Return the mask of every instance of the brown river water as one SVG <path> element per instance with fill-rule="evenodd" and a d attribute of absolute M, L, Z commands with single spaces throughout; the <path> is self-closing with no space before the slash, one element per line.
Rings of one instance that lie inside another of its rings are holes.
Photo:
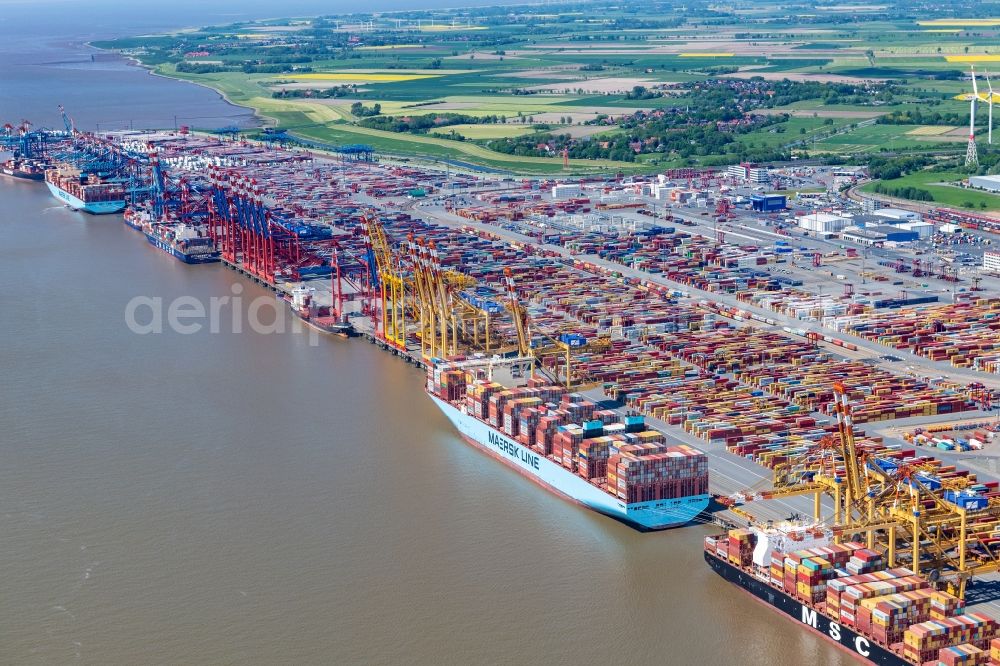
<path fill-rule="evenodd" d="M 60 207 L 42 185 L 0 180 L 0 468 L 0 663 L 11 664 L 599 664 L 849 664 L 848 657 L 715 576 L 702 561 L 700 541 L 708 526 L 645 535 L 558 498 L 464 443 L 422 391 L 422 372 L 363 341 L 312 336 L 274 307 L 274 296 L 219 265 L 189 267 L 150 246 L 116 217 L 92 217 Z M 259 299 L 261 321 L 279 312 L 285 333 L 253 332 L 244 306 L 242 332 L 233 332 L 231 307 L 225 307 L 216 331 L 137 334 L 125 322 L 131 299 L 192 297 L 205 304 L 239 290 L 244 305 Z"/>

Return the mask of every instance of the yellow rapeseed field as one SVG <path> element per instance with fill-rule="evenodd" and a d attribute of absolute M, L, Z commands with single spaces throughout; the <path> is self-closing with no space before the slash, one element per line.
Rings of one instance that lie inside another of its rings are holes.
<path fill-rule="evenodd" d="M 296 80 L 315 80 L 357 82 L 399 82 L 433 78 L 440 76 L 428 74 L 392 74 L 370 73 L 337 72 L 335 73 L 314 73 L 294 74 L 287 77 Z"/>
<path fill-rule="evenodd" d="M 951 55 L 945 56 L 946 62 L 961 63 L 999 62 L 1000 62 L 1000 55 L 981 54 L 979 55 Z"/>
<path fill-rule="evenodd" d="M 918 21 L 917 24 L 921 26 L 932 26 L 947 27 L 951 26 L 964 27 L 991 27 L 1000 26 L 1000 18 L 970 18 L 968 19 L 939 19 L 924 21 Z"/>
<path fill-rule="evenodd" d="M 423 44 L 392 44 L 388 45 L 383 45 L 361 46 L 356 50 L 391 50 L 398 49 L 421 48 Z"/>
<path fill-rule="evenodd" d="M 909 131 L 906 134 L 914 136 L 932 136 L 946 134 L 958 128 L 950 126 L 922 126 Z"/>

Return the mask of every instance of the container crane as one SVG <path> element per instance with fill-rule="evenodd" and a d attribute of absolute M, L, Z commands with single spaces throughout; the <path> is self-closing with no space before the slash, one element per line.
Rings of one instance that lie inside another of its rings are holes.
<path fill-rule="evenodd" d="M 458 353 L 457 328 L 454 324 L 454 316 L 449 292 L 435 241 L 431 241 L 428 245 L 429 267 L 429 274 L 431 286 L 432 301 L 435 305 L 438 328 L 434 333 L 438 335 L 438 348 L 441 354 L 439 358 L 446 358 Z"/>
<path fill-rule="evenodd" d="M 66 134 L 71 137 L 76 135 L 76 130 L 74 121 L 68 115 L 64 107 L 60 104 L 58 107 L 64 126 Z"/>
<path fill-rule="evenodd" d="M 508 301 L 507 307 L 513 319 L 516 331 L 519 357 L 533 357 L 528 330 L 528 320 L 527 313 L 519 301 L 516 290 L 511 269 L 507 266 L 504 270 L 504 278 Z"/>
<path fill-rule="evenodd" d="M 536 328 L 536 333 L 546 340 L 548 344 L 544 346 L 535 346 L 534 355 L 543 367 L 546 359 L 555 359 L 555 379 L 569 388 L 579 388 L 585 386 L 587 378 L 578 375 L 574 370 L 573 356 L 584 351 L 599 352 L 605 351 L 610 347 L 611 341 L 609 337 L 588 338 L 572 329 L 566 329 L 553 332 L 549 332 Z M 560 380 L 559 365 L 563 367 L 564 377 Z"/>
<path fill-rule="evenodd" d="M 809 494 L 815 495 L 815 519 L 821 518 L 821 496 L 825 494 L 833 497 L 832 529 L 835 539 L 857 539 L 866 534 L 867 546 L 885 551 L 889 567 L 904 564 L 917 573 L 923 573 L 939 586 L 960 597 L 964 595 L 969 582 L 975 575 L 1000 572 L 1000 495 L 993 484 L 979 484 L 973 474 L 959 471 L 935 458 L 916 456 L 911 452 L 895 456 L 880 454 L 858 446 L 855 436 L 848 387 L 838 382 L 833 388 L 837 422 L 837 436 L 824 438 L 819 442 L 820 463 L 816 464 L 815 451 L 802 455 L 814 457 L 803 465 L 810 470 L 792 475 L 786 470 L 799 464 L 791 460 L 780 474 L 775 469 L 775 484 L 785 484 L 771 491 L 739 493 L 732 498 L 737 502 Z"/>
<path fill-rule="evenodd" d="M 385 342 L 399 350 L 406 350 L 406 304 L 404 279 L 398 262 L 391 249 L 382 224 L 372 212 L 362 216 L 371 253 L 377 268 L 373 282 L 379 290 L 381 305 L 380 311 L 381 325 L 376 331 Z"/>
<path fill-rule="evenodd" d="M 429 254 L 422 239 L 415 239 L 413 234 L 408 234 L 406 247 L 409 259 L 413 268 L 414 306 L 418 323 L 418 336 L 420 340 L 422 357 L 427 360 L 436 356 L 436 321 L 437 311 L 434 301 L 435 297 L 429 271 Z"/>

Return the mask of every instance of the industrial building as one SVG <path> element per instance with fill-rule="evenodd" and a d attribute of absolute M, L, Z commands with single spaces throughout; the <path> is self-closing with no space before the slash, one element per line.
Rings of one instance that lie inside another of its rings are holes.
<path fill-rule="evenodd" d="M 983 269 L 989 272 L 1000 274 L 1000 252 L 988 251 L 984 253 L 983 264 Z"/>
<path fill-rule="evenodd" d="M 557 184 L 552 187 L 552 194 L 553 198 L 559 198 L 580 196 L 582 193 L 582 187 L 578 184 L 571 184 L 563 183 L 561 184 Z"/>
<path fill-rule="evenodd" d="M 884 243 L 885 239 L 884 235 L 876 233 L 872 231 L 858 227 L 850 227 L 841 232 L 841 238 L 845 241 L 855 243 L 861 245 L 873 246 L 877 244 Z"/>
<path fill-rule="evenodd" d="M 844 216 L 818 212 L 802 216 L 797 221 L 799 227 L 809 231 L 813 231 L 819 233 L 837 233 L 850 226 L 853 222 L 851 218 Z"/>
<path fill-rule="evenodd" d="M 868 226 L 863 229 L 856 227 L 851 227 L 844 230 L 841 235 L 842 239 L 846 241 L 869 246 L 879 245 L 888 242 L 900 243 L 913 241 L 919 238 L 918 231 L 904 229 L 898 226 L 884 225 L 880 226 Z"/>
<path fill-rule="evenodd" d="M 784 210 L 787 206 L 786 196 L 782 195 L 755 195 L 750 198 L 752 210 L 759 212 L 772 212 Z"/>
<path fill-rule="evenodd" d="M 873 214 L 854 214 L 852 217 L 853 225 L 862 228 L 878 226 L 886 223 L 886 220 Z"/>
<path fill-rule="evenodd" d="M 935 229 L 935 225 L 931 223 L 920 221 L 914 222 L 906 222 L 892 225 L 902 230 L 916 232 L 919 239 L 930 238 L 934 233 Z"/>
<path fill-rule="evenodd" d="M 770 180 L 767 168 L 759 165 L 748 163 L 740 163 L 742 164 L 729 166 L 727 170 L 727 175 L 737 179 L 751 183 L 758 184 L 768 183 Z"/>
<path fill-rule="evenodd" d="M 922 216 L 918 212 L 895 208 L 882 208 L 874 211 L 872 215 L 889 220 L 891 225 L 897 222 L 918 222 L 922 220 Z"/>
<path fill-rule="evenodd" d="M 881 225 L 883 226 L 869 227 L 867 230 L 877 233 L 884 234 L 887 242 L 909 242 L 918 240 L 919 236 L 916 231 L 905 229 L 900 226 L 890 225 Z"/>
<path fill-rule="evenodd" d="M 970 187 L 984 190 L 992 192 L 1000 192 L 1000 175 L 987 175 L 985 176 L 973 176 L 969 178 L 969 183 Z"/>

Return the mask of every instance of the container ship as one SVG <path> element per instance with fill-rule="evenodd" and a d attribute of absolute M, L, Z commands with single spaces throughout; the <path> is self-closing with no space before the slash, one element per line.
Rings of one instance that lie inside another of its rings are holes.
<path fill-rule="evenodd" d="M 94 174 L 87 174 L 71 167 L 63 166 L 58 168 L 50 169 L 45 172 L 45 181 L 52 195 L 75 210 L 81 210 L 91 214 L 108 214 L 122 212 L 126 207 L 126 183 L 118 180 L 105 180 Z"/>
<path fill-rule="evenodd" d="M 338 318 L 329 306 L 318 305 L 315 300 L 315 289 L 303 286 L 294 287 L 289 296 L 284 297 L 295 315 L 301 319 L 305 324 L 319 331 L 346 338 L 356 336 L 356 331 L 351 323 L 342 317 Z"/>
<path fill-rule="evenodd" d="M 198 264 L 218 262 L 220 258 L 220 253 L 217 249 L 213 239 L 203 235 L 197 227 L 182 223 L 146 223 L 143 227 L 143 231 L 149 243 L 173 256 L 186 264 Z"/>
<path fill-rule="evenodd" d="M 125 224 L 133 229 L 141 232 L 144 231 L 144 226 L 151 223 L 151 215 L 148 211 L 131 206 L 128 206 L 123 213 L 123 220 Z"/>
<path fill-rule="evenodd" d="M 493 380 L 480 361 L 433 362 L 428 369 L 426 391 L 468 442 L 550 490 L 570 500 L 644 531 L 681 526 L 695 519 L 709 505 L 707 459 L 705 454 L 687 445 L 669 445 L 663 433 L 647 427 L 642 416 L 624 416 L 613 410 L 604 410 L 592 401 L 534 376 L 524 386 L 509 388 Z"/>
<path fill-rule="evenodd" d="M 837 544 L 830 529 L 793 523 L 772 524 L 732 530 L 723 535 L 706 537 L 704 544 L 704 559 L 714 571 L 760 600 L 845 649 L 864 662 L 884 666 L 1000 664 L 1000 639 L 996 620 L 980 613 L 966 612 L 964 602 L 906 568 L 887 568 L 882 555 L 856 542 Z"/>
<path fill-rule="evenodd" d="M 44 180 L 46 171 L 50 166 L 38 160 L 24 159 L 15 157 L 5 161 L 0 168 L 0 173 L 12 177 L 27 180 L 36 181 L 40 181 Z"/>

